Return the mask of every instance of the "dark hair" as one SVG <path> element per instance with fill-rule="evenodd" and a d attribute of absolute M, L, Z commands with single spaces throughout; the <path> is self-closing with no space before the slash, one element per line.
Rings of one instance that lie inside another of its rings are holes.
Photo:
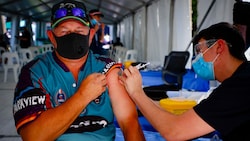
<path fill-rule="evenodd" d="M 240 60 L 247 60 L 244 54 L 246 48 L 244 40 L 242 36 L 236 27 L 226 22 L 221 22 L 216 24 L 215 24 L 199 32 L 196 36 L 193 41 L 194 44 L 196 44 L 200 41 L 198 40 L 202 39 L 202 38 L 206 40 L 213 39 L 222 39 L 226 41 L 227 43 L 231 45 L 230 47 L 229 45 L 229 51 L 231 55 Z"/>
<path fill-rule="evenodd" d="M 89 16 L 91 17 L 95 15 L 97 15 L 101 17 L 104 17 L 104 15 L 102 14 L 103 13 L 98 10 L 100 9 L 91 9 L 89 12 Z"/>

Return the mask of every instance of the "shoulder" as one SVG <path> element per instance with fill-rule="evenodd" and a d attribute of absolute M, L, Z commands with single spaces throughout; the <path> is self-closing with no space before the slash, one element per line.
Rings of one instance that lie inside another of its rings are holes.
<path fill-rule="evenodd" d="M 24 66 L 22 68 L 22 72 L 28 71 L 34 73 L 40 73 L 46 71 L 49 67 L 50 69 L 54 61 L 53 60 L 52 54 L 50 53 L 45 53 L 47 54 L 40 55 L 38 56 L 34 59 L 28 63 Z"/>
<path fill-rule="evenodd" d="M 94 54 L 93 51 L 90 50 L 89 53 L 88 59 L 91 60 L 92 63 L 98 63 L 98 62 L 108 65 L 108 64 L 112 64 L 115 62 L 113 60 L 108 57 L 104 55 Z"/>
<path fill-rule="evenodd" d="M 249 74 L 250 70 L 250 62 L 248 61 L 244 62 L 237 68 L 237 69 L 231 77 L 231 79 L 237 78 L 236 79 L 238 78 L 247 79 L 249 79 L 250 77 L 250 72 Z"/>

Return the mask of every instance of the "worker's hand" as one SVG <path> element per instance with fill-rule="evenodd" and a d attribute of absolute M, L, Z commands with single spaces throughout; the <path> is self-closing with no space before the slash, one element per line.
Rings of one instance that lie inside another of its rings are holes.
<path fill-rule="evenodd" d="M 141 93 L 142 90 L 143 92 L 142 85 L 142 78 L 139 71 L 136 67 L 130 66 L 129 68 L 124 70 L 122 74 L 119 78 L 120 79 L 122 84 L 124 85 L 126 89 L 129 94 L 130 95 L 132 96 L 136 94 Z"/>
<path fill-rule="evenodd" d="M 82 96 L 83 94 L 85 99 L 86 98 L 91 101 L 95 99 L 103 93 L 106 89 L 107 82 L 106 80 L 106 76 L 104 74 L 98 73 L 92 73 L 94 74 L 90 74 L 84 81 L 83 80 L 79 88 L 78 93 L 79 91 Z"/>
<path fill-rule="evenodd" d="M 94 27 L 94 30 L 97 31 L 99 30 L 99 25 L 97 23 Z"/>
<path fill-rule="evenodd" d="M 102 22 L 100 26 L 103 31 L 105 28 L 105 24 L 103 23 Z"/>

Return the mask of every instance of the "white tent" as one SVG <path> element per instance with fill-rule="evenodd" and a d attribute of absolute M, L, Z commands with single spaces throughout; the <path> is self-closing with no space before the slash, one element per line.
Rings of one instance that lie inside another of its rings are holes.
<path fill-rule="evenodd" d="M 159 0 L 148 6 L 140 9 L 133 15 L 131 15 L 123 19 L 118 25 L 118 36 L 120 36 L 125 47 L 137 49 L 139 52 L 139 61 L 147 61 L 162 65 L 165 57 L 169 52 L 173 50 L 178 51 L 184 51 L 188 46 L 192 38 L 192 22 L 191 18 L 192 11 L 191 4 L 191 0 Z M 222 21 L 232 23 L 233 11 L 233 7 L 234 1 L 222 0 L 198 0 L 198 25 L 200 25 L 213 1 L 214 3 L 212 7 L 206 18 L 200 28 L 203 29 L 211 25 Z M 191 64 L 189 60 L 187 67 L 190 68 Z M 189 47 L 190 53 L 192 52 L 192 47 Z"/>

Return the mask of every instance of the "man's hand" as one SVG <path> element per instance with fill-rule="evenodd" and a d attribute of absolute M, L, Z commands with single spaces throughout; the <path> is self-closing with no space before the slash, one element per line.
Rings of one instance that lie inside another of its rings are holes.
<path fill-rule="evenodd" d="M 94 27 L 94 30 L 97 31 L 99 30 L 99 25 L 97 23 Z"/>
<path fill-rule="evenodd" d="M 90 74 L 81 84 L 81 86 L 80 86 L 78 91 L 83 95 L 84 95 L 84 97 L 89 99 L 91 101 L 95 99 L 103 93 L 106 89 L 107 82 L 106 80 L 106 76 L 104 74 L 98 73 L 92 73 L 94 74 Z"/>

